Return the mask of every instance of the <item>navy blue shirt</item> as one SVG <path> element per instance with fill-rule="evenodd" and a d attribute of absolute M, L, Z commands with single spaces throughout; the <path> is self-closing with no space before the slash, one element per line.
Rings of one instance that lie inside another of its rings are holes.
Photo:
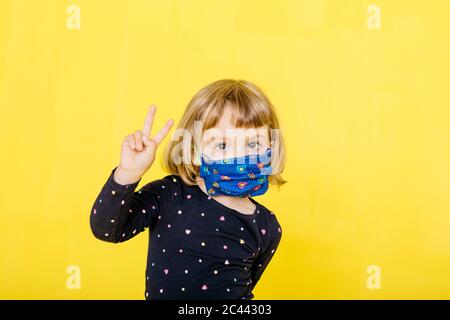
<path fill-rule="evenodd" d="M 252 214 L 245 214 L 226 206 L 207 194 L 197 185 L 188 185 L 177 175 L 172 174 L 146 184 L 139 191 L 135 191 L 140 180 L 133 184 L 121 185 L 113 179 L 115 167 L 95 200 L 90 215 L 90 226 L 95 237 L 101 240 L 114 243 L 125 242 L 149 228 L 149 241 L 146 274 L 145 298 L 150 300 L 163 299 L 254 299 L 252 291 L 272 258 L 281 239 L 281 228 L 274 213 L 252 198 L 248 198 L 257 206 Z"/>

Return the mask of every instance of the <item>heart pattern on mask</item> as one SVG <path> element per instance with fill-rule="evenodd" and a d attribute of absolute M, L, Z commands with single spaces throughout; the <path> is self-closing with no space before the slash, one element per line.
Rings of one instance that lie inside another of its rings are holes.
<path fill-rule="evenodd" d="M 241 189 L 245 188 L 245 186 L 249 183 L 245 181 L 242 181 L 238 183 L 237 186 Z"/>

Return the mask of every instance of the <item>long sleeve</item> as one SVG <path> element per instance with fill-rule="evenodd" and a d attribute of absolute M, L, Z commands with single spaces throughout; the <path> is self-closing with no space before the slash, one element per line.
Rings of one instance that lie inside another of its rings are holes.
<path fill-rule="evenodd" d="M 109 177 L 102 188 L 93 205 L 90 215 L 90 225 L 93 235 L 100 240 L 114 243 L 123 242 L 132 238 L 147 228 L 152 229 L 164 208 L 170 201 L 170 193 L 169 188 L 165 188 L 166 181 L 162 179 L 151 182 L 147 184 L 135 193 L 135 190 L 142 179 L 132 184 L 122 185 L 116 182 L 113 177 L 117 166 L 111 172 Z"/>
<path fill-rule="evenodd" d="M 258 255 L 253 264 L 252 269 L 251 278 L 251 282 L 252 290 L 256 285 L 269 263 L 272 259 L 274 255 L 281 240 L 282 234 L 281 228 L 278 223 L 275 228 L 271 228 L 270 239 L 271 239 L 267 248 Z"/>

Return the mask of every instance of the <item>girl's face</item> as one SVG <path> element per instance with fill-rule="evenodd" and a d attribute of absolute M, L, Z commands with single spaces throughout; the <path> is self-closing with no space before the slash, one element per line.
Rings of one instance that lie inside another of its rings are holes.
<path fill-rule="evenodd" d="M 236 128 L 232 122 L 232 116 L 233 112 L 230 107 L 226 107 L 223 114 L 216 125 L 217 126 L 207 129 L 203 134 L 202 141 L 203 153 L 212 159 L 216 160 L 264 153 L 269 146 L 269 131 L 267 126 L 246 129 L 244 128 Z"/>

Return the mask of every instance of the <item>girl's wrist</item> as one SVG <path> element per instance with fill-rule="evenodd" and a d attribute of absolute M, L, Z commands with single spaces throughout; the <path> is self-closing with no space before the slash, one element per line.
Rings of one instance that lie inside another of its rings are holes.
<path fill-rule="evenodd" d="M 137 182 L 141 179 L 142 175 L 135 172 L 132 172 L 123 168 L 119 165 L 116 169 L 114 173 L 114 181 L 122 185 L 132 184 Z"/>

